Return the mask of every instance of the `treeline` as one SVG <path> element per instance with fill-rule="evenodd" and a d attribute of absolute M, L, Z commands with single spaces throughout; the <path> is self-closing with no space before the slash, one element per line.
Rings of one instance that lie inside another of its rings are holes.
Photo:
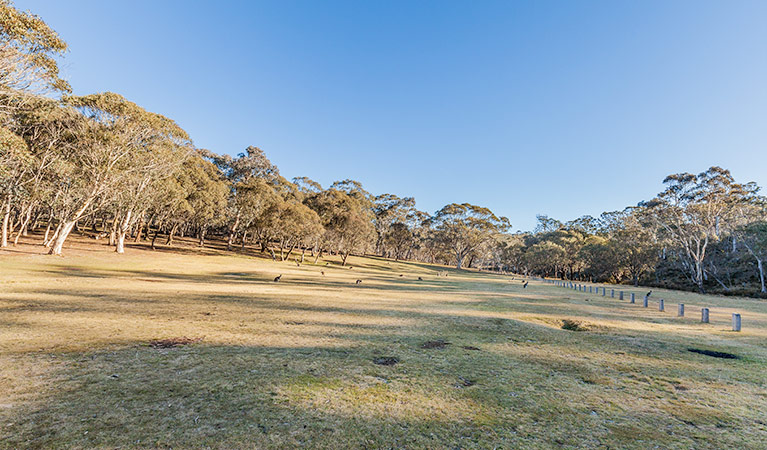
<path fill-rule="evenodd" d="M 519 234 L 503 239 L 501 259 L 516 271 L 560 278 L 599 282 L 626 283 L 742 295 L 765 295 L 764 261 L 767 256 L 767 220 L 764 197 L 758 195 L 759 187 L 753 183 L 737 184 L 728 170 L 712 167 L 699 175 L 685 173 L 670 175 L 664 181 L 665 189 L 652 199 L 621 211 L 604 213 L 598 218 L 587 216 L 566 223 L 544 216 L 538 216 L 538 225 L 534 233 Z"/>
<path fill-rule="evenodd" d="M 285 179 L 260 148 L 250 147 L 234 158 L 195 147 L 188 134 L 171 119 L 150 112 L 114 93 L 72 96 L 68 84 L 59 77 L 56 60 L 66 49 L 66 43 L 38 17 L 16 10 L 9 1 L 0 0 L 0 213 L 2 217 L 1 247 L 15 244 L 32 230 L 51 254 L 60 255 L 72 230 L 107 240 L 121 254 L 127 241 L 148 241 L 152 245 L 173 245 L 175 236 L 193 236 L 201 247 L 212 237 L 231 251 L 255 249 L 275 259 L 321 258 L 324 253 L 339 254 L 344 265 L 350 254 L 375 254 L 384 257 L 570 279 L 641 284 L 751 295 L 765 292 L 763 260 L 767 253 L 767 226 L 764 203 L 755 184 L 737 184 L 728 171 L 715 166 L 700 175 L 676 174 L 665 179 L 666 188 L 655 198 L 624 210 L 563 223 L 541 215 L 535 232 L 511 234 L 509 220 L 472 204 L 450 204 L 433 214 L 417 210 L 414 199 L 391 194 L 373 195 L 355 180 L 338 181 L 325 188 L 307 177 Z"/>

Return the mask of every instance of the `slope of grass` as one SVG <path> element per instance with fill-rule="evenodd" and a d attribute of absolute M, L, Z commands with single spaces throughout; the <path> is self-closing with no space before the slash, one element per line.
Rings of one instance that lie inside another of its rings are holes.
<path fill-rule="evenodd" d="M 301 265 L 189 248 L 179 253 L 133 249 L 121 256 L 82 240 L 63 259 L 44 256 L 31 244 L 0 253 L 0 448 L 98 447 L 329 448 L 548 448 L 554 446 L 593 448 L 767 448 L 767 304 L 756 300 L 655 291 L 652 298 L 666 298 L 666 313 L 616 299 L 574 291 L 534 281 L 524 290 L 518 280 L 493 274 L 448 270 L 448 277 L 437 275 L 444 267 L 352 257 L 348 269 L 332 259 Z M 720 359 L 689 351 L 688 347 L 733 353 L 740 359 Z M 177 347 L 150 344 L 153 340 L 185 338 L 202 340 Z M 743 314 L 743 332 L 729 332 L 732 311 Z M 586 331 L 573 332 L 561 328 L 564 319 L 580 322 Z M 711 324 L 698 323 L 701 306 L 711 307 Z M 686 302 L 688 317 L 676 318 L 676 302 Z M 374 360 L 395 357 L 396 365 L 378 365 Z"/>

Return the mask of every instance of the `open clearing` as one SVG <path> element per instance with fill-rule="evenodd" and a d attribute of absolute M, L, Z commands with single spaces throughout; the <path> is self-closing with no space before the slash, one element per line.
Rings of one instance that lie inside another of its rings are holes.
<path fill-rule="evenodd" d="M 526 290 L 519 281 L 500 275 L 447 269 L 448 277 L 437 276 L 445 267 L 352 257 L 347 268 L 331 258 L 314 265 L 272 261 L 209 250 L 150 251 L 132 248 L 124 255 L 113 254 L 104 246 L 78 240 L 65 258 L 38 255 L 42 248 L 26 245 L 0 253 L 0 448 L 55 447 L 374 448 L 512 448 L 516 447 L 661 448 L 766 448 L 767 440 L 767 302 L 655 290 L 652 299 L 666 298 L 666 312 L 619 300 L 532 281 Z M 730 313 L 743 314 L 743 332 L 730 332 Z M 739 359 L 723 359 L 692 352 L 688 348 L 730 353 Z M 580 322 L 586 331 L 562 330 L 563 319 Z M 711 324 L 700 324 L 701 306 L 711 307 Z M 687 318 L 676 318 L 676 303 L 687 304 Z M 637 299 L 647 290 L 636 289 Z"/>

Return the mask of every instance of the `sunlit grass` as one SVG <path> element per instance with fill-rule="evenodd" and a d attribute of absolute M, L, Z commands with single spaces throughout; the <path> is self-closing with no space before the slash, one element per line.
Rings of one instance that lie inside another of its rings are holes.
<path fill-rule="evenodd" d="M 368 258 L 350 258 L 351 270 L 334 261 L 300 265 L 207 251 L 198 255 L 130 249 L 123 257 L 83 241 L 63 259 L 23 253 L 0 253 L 0 447 L 154 447 L 283 448 L 288 447 L 427 448 L 599 447 L 622 448 L 762 448 L 767 446 L 767 390 L 764 373 L 767 366 L 767 304 L 754 300 L 655 290 L 650 308 L 641 308 L 642 289 L 636 289 L 638 304 L 600 296 L 531 281 L 527 289 L 505 277 L 486 273 L 449 271 L 448 278 L 436 274 L 446 268 Z M 150 340 L 182 337 L 203 338 L 200 343 L 167 349 L 149 347 Z M 686 351 L 691 347 L 731 352 L 741 359 L 723 360 Z M 743 314 L 743 332 L 730 332 L 730 313 Z M 562 330 L 564 319 L 579 321 L 588 331 Z M 422 348 L 423 342 L 440 339 L 450 343 L 443 348 Z M 702 306 L 711 307 L 711 324 L 699 323 Z M 397 357 L 397 365 L 376 365 L 375 358 Z M 687 318 L 676 318 L 676 303 L 687 304 Z M 657 298 L 666 299 L 666 312 L 657 311 Z M 40 250 L 26 244 L 17 249 L 34 253 Z M 280 284 L 271 280 L 282 273 Z"/>

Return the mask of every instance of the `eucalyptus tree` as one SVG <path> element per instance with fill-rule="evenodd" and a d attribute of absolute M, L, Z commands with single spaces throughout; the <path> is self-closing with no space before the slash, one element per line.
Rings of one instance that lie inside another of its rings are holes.
<path fill-rule="evenodd" d="M 305 246 L 316 239 L 324 231 L 318 214 L 307 206 L 293 199 L 289 199 L 273 203 L 270 209 L 264 214 L 269 217 L 273 228 L 272 236 L 279 242 L 281 260 L 286 261 L 298 245 Z"/>
<path fill-rule="evenodd" d="M 227 214 L 229 225 L 227 244 L 227 249 L 231 250 L 235 237 L 239 232 L 245 218 L 245 229 L 259 213 L 258 209 L 263 207 L 263 203 L 257 199 L 259 193 L 254 191 L 258 186 L 253 180 L 260 179 L 266 181 L 260 185 L 265 187 L 267 182 L 273 182 L 279 175 L 279 170 L 267 157 L 263 150 L 254 146 L 250 146 L 242 153 L 238 154 L 236 158 L 226 155 L 210 155 L 213 161 L 224 174 L 229 181 L 231 189 Z M 267 197 L 271 194 L 267 192 L 265 196 Z"/>
<path fill-rule="evenodd" d="M 60 224 L 52 244 L 50 254 L 61 255 L 63 245 L 75 224 L 99 197 L 113 199 L 119 207 L 118 242 L 116 251 L 121 252 L 125 234 L 135 218 L 134 214 L 144 191 L 154 178 L 170 173 L 189 153 L 188 135 L 172 121 L 160 115 L 148 112 L 117 94 L 110 92 L 77 97 L 65 97 L 63 103 L 80 114 L 79 119 L 69 121 L 69 140 L 63 148 L 66 162 L 66 185 L 63 190 L 65 199 L 64 206 L 57 213 Z"/>
<path fill-rule="evenodd" d="M 57 101 L 44 97 L 31 97 L 24 108 L 15 108 L 3 115 L 7 127 L 24 140 L 29 152 L 25 152 L 26 170 L 17 172 L 11 184 L 15 193 L 11 206 L 20 218 L 19 225 L 14 244 L 18 242 L 19 236 L 24 232 L 32 217 L 33 212 L 46 201 L 53 202 L 57 196 L 51 194 L 59 180 L 58 168 L 62 165 L 63 154 L 60 147 L 65 144 L 69 132 L 68 127 L 75 113 L 62 107 Z"/>
<path fill-rule="evenodd" d="M 306 199 L 307 205 L 317 213 L 322 223 L 324 231 L 319 256 L 323 247 L 335 250 L 342 256 L 342 265 L 346 265 L 348 257 L 354 253 L 360 254 L 365 252 L 374 240 L 375 232 L 372 222 L 373 216 L 368 198 L 358 190 L 350 190 L 342 191 L 334 188 L 330 188 Z"/>
<path fill-rule="evenodd" d="M 633 207 L 613 216 L 617 219 L 611 222 L 607 229 L 610 241 L 618 253 L 618 260 L 625 268 L 634 285 L 638 286 L 640 278 L 653 268 L 654 268 L 658 260 L 659 242 L 652 224 L 647 221 L 645 212 L 641 208 Z"/>
<path fill-rule="evenodd" d="M 70 91 L 70 85 L 60 77 L 58 65 L 56 59 L 66 51 L 68 45 L 38 16 L 16 9 L 10 0 L 0 0 L 0 108 L 7 109 L 25 105 L 18 100 L 26 98 L 33 98 L 35 94 Z"/>
<path fill-rule="evenodd" d="M 566 265 L 566 252 L 561 246 L 551 241 L 545 240 L 536 243 L 529 247 L 524 254 L 524 262 L 527 267 L 535 273 L 545 276 L 552 276 L 556 278 L 560 277 Z"/>
<path fill-rule="evenodd" d="M 767 261 L 767 221 L 761 221 L 753 222 L 740 228 L 736 231 L 740 241 L 755 261 L 759 280 L 761 293 L 767 293 L 765 285 L 765 264 Z"/>
<path fill-rule="evenodd" d="M 377 234 L 376 247 L 376 254 L 384 257 L 384 246 L 387 235 L 395 224 L 405 224 L 409 216 L 415 209 L 415 200 L 411 197 L 401 198 L 393 194 L 384 194 L 373 197 L 373 222 Z M 400 229 L 400 235 L 402 230 Z"/>
<path fill-rule="evenodd" d="M 185 201 L 188 205 L 188 215 L 187 219 L 197 230 L 199 246 L 204 246 L 206 234 L 209 228 L 225 224 L 225 218 L 220 212 L 226 209 L 229 192 L 229 185 L 223 175 L 213 163 L 201 157 L 199 150 L 195 155 L 187 159 L 178 171 L 178 180 L 185 193 Z M 157 189 L 158 193 L 162 193 L 163 185 L 158 184 Z"/>
<path fill-rule="evenodd" d="M 2 229 L 0 241 L 0 247 L 7 247 L 12 203 L 20 194 L 21 180 L 27 172 L 31 171 L 33 166 L 33 158 L 26 143 L 23 139 L 6 128 L 0 127 L 0 200 L 2 219 Z"/>
<path fill-rule="evenodd" d="M 505 232 L 511 227 L 508 219 L 504 217 L 498 217 L 487 208 L 469 204 L 457 204 L 453 203 L 445 206 L 434 215 L 433 222 L 437 237 L 453 255 L 456 267 L 461 268 L 465 258 L 481 245 L 491 239 L 495 234 Z"/>
<path fill-rule="evenodd" d="M 650 216 L 669 240 L 681 248 L 681 256 L 688 264 L 684 265 L 687 269 L 690 278 L 700 292 L 705 292 L 704 284 L 705 276 L 704 262 L 710 244 L 719 240 L 723 234 L 731 230 L 734 218 L 738 216 L 738 209 L 755 201 L 758 188 L 753 183 L 743 184 L 736 183 L 728 170 L 717 167 L 713 167 L 697 175 L 681 173 L 668 176 L 664 181 L 666 189 L 653 200 L 643 203 L 651 212 Z"/>

